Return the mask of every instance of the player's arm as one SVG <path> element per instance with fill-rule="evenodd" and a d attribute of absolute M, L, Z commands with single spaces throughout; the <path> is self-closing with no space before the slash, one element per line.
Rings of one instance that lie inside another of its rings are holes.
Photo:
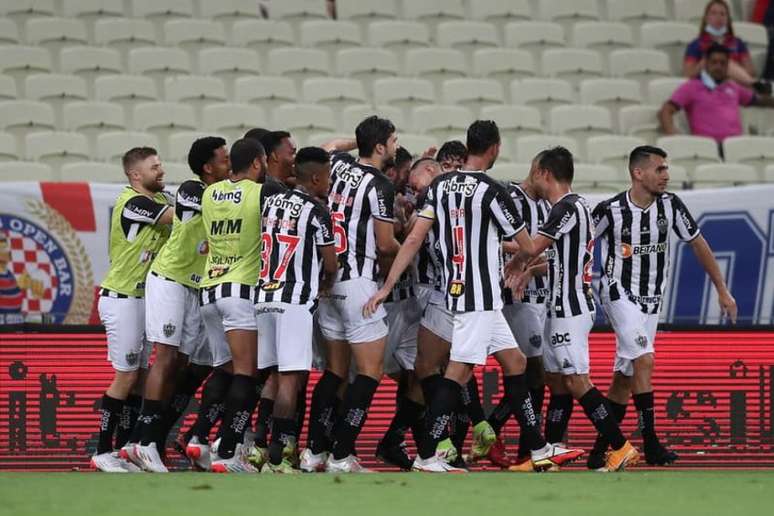
<path fill-rule="evenodd" d="M 717 291 L 722 314 L 726 316 L 735 324 L 737 317 L 737 305 L 735 300 L 728 289 L 726 284 L 723 278 L 719 267 L 710 247 L 702 235 L 698 235 L 697 237 L 690 241 L 690 245 L 699 262 L 709 276 Z"/>
<path fill-rule="evenodd" d="M 509 276 L 506 282 L 506 286 L 512 290 L 516 298 L 520 298 L 523 297 L 524 291 L 532 278 L 540 276 L 545 276 L 547 273 L 548 264 L 542 256 L 533 259 L 521 273 L 515 275 Z"/>
<path fill-rule="evenodd" d="M 363 314 L 367 317 L 374 313 L 378 307 L 390 293 L 398 280 L 403 273 L 411 264 L 415 256 L 418 252 L 433 224 L 433 220 L 419 216 L 411 231 L 397 253 L 393 261 L 383 285 L 366 304 L 363 308 Z"/>
<path fill-rule="evenodd" d="M 385 271 L 390 269 L 394 258 L 398 252 L 401 246 L 395 236 L 395 226 L 393 222 L 388 222 L 374 218 L 374 230 L 377 250 L 378 252 L 378 261 L 381 271 Z"/>
<path fill-rule="evenodd" d="M 337 152 L 348 152 L 357 148 L 357 144 L 355 139 L 351 138 L 337 138 L 339 139 L 334 139 L 322 144 L 320 147 L 326 151 L 330 153 Z"/>
<path fill-rule="evenodd" d="M 320 282 L 319 289 L 320 295 L 329 292 L 333 285 L 337 274 L 338 266 L 337 256 L 335 252 L 335 247 L 332 243 L 328 245 L 318 246 L 318 251 L 322 259 L 322 276 Z"/>
<path fill-rule="evenodd" d="M 173 223 L 174 211 L 171 206 L 168 206 L 157 220 L 156 224 L 168 225 Z"/>

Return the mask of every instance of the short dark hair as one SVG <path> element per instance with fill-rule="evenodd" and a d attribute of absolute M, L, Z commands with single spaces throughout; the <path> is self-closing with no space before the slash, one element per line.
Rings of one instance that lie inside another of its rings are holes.
<path fill-rule="evenodd" d="M 204 172 L 203 168 L 214 156 L 216 150 L 226 145 L 226 141 L 224 138 L 215 136 L 205 136 L 194 141 L 189 151 L 187 159 L 188 164 L 193 173 L 200 177 Z"/>
<path fill-rule="evenodd" d="M 405 147 L 399 146 L 397 149 L 395 158 L 394 160 L 396 169 L 404 165 L 412 161 L 412 155 Z"/>
<path fill-rule="evenodd" d="M 358 151 L 360 156 L 366 158 L 371 157 L 377 145 L 380 144 L 386 145 L 389 138 L 396 130 L 394 124 L 389 120 L 373 115 L 363 120 L 356 128 L 355 132 Z"/>
<path fill-rule="evenodd" d="M 330 163 L 330 154 L 325 150 L 319 147 L 304 147 L 297 151 L 295 158 L 295 174 L 298 181 L 307 181 L 311 176 L 313 171 L 313 167 L 309 166 L 310 164 L 323 165 Z"/>
<path fill-rule="evenodd" d="M 468 154 L 479 156 L 483 154 L 492 146 L 497 144 L 501 141 L 498 126 L 493 120 L 475 120 L 469 127 L 467 131 L 467 139 L 466 146 Z"/>
<path fill-rule="evenodd" d="M 283 139 L 292 137 L 290 133 L 286 131 L 270 131 L 265 134 L 259 140 L 263 146 L 267 156 L 271 155 L 281 144 Z"/>
<path fill-rule="evenodd" d="M 265 156 L 265 150 L 259 141 L 251 138 L 242 138 L 233 143 L 230 152 L 230 158 L 232 169 L 232 173 L 241 173 L 248 169 L 255 159 L 260 157 Z"/>
<path fill-rule="evenodd" d="M 145 146 L 131 148 L 122 156 L 122 165 L 125 173 L 128 173 L 129 169 L 138 162 L 145 160 L 149 157 L 158 155 L 157 150 L 151 147 Z"/>
<path fill-rule="evenodd" d="M 708 59 L 712 54 L 719 53 L 726 55 L 726 57 L 730 57 L 730 51 L 725 45 L 715 42 L 713 42 L 706 50 L 704 56 Z"/>
<path fill-rule="evenodd" d="M 435 159 L 439 162 L 449 159 L 465 159 L 467 154 L 467 149 L 464 143 L 458 140 L 451 140 L 442 144 L 442 145 L 436 154 Z"/>
<path fill-rule="evenodd" d="M 630 153 L 628 167 L 629 171 L 631 172 L 636 168 L 641 166 L 645 161 L 649 161 L 651 155 L 656 155 L 666 159 L 668 154 L 661 148 L 648 145 L 635 147 Z"/>
<path fill-rule="evenodd" d="M 269 130 L 262 128 L 257 127 L 249 130 L 244 134 L 243 138 L 251 138 L 260 141 L 262 137 L 266 134 L 270 132 Z"/>
<path fill-rule="evenodd" d="M 557 146 L 541 152 L 538 159 L 538 167 L 549 171 L 556 180 L 562 183 L 572 184 L 574 176 L 574 166 L 572 153 L 564 147 Z"/>

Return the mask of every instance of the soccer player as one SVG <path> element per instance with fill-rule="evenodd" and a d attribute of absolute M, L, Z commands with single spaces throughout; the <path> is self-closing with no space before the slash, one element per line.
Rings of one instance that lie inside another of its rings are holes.
<path fill-rule="evenodd" d="M 270 131 L 262 136 L 260 140 L 267 154 L 267 170 L 265 176 L 262 180 L 264 183 L 271 182 L 281 189 L 285 189 L 292 188 L 295 184 L 294 162 L 296 151 L 296 145 L 290 133 L 283 131 Z"/>
<path fill-rule="evenodd" d="M 232 357 L 233 378 L 224 402 L 223 431 L 211 463 L 211 470 L 215 472 L 257 472 L 247 459 L 248 449 L 243 444 L 244 433 L 257 401 L 256 384 L 257 338 L 254 303 L 255 290 L 261 266 L 260 252 L 261 242 L 261 208 L 263 199 L 274 192 L 270 185 L 261 185 L 256 182 L 266 169 L 266 155 L 259 141 L 247 138 L 235 141 L 230 150 L 231 173 L 228 179 L 212 184 L 205 190 L 202 201 L 202 217 L 209 248 L 200 290 L 201 311 L 211 348 L 217 353 L 228 350 Z"/>
<path fill-rule="evenodd" d="M 501 281 L 501 241 L 515 237 L 522 249 L 531 249 L 532 242 L 507 191 L 498 183 L 486 175 L 498 157 L 500 146 L 500 135 L 496 124 L 491 121 L 476 121 L 468 128 L 466 169 L 440 175 L 430 186 L 425 204 L 413 229 L 401 248 L 383 286 L 363 308 L 365 314 L 371 314 L 386 297 L 400 275 L 408 267 L 432 226 L 436 227 L 437 245 L 440 249 L 443 279 L 442 286 L 447 308 L 453 315 L 453 328 L 449 363 L 428 407 L 429 412 L 427 434 L 413 465 L 413 470 L 433 472 L 453 472 L 464 471 L 449 464 L 458 453 L 448 436 L 447 428 L 451 414 L 459 403 L 463 388 L 469 381 L 475 365 L 484 365 L 489 354 L 493 354 L 502 367 L 504 390 L 531 451 L 535 466 L 539 468 L 562 463 L 578 457 L 583 451 L 566 449 L 547 443 L 541 436 L 529 395 L 525 375 L 526 362 L 502 314 Z"/>
<path fill-rule="evenodd" d="M 326 291 L 330 289 L 338 269 L 330 219 L 327 209 L 315 198 L 327 196 L 330 184 L 330 155 L 323 148 L 307 147 L 300 150 L 295 158 L 296 187 L 291 190 L 267 198 L 263 210 L 263 247 L 262 268 L 258 284 L 257 323 L 260 341 L 258 360 L 259 369 L 277 368 L 278 372 L 278 384 L 273 407 L 272 438 L 269 450 L 269 460 L 263 467 L 263 472 L 294 473 L 292 462 L 295 455 L 297 436 L 296 400 L 299 386 L 312 364 L 313 313 L 316 309 L 318 290 Z"/>
<path fill-rule="evenodd" d="M 388 120 L 372 116 L 362 121 L 356 128 L 356 140 L 359 156 L 357 161 L 344 152 L 332 155 L 332 185 L 328 200 L 339 262 L 337 278 L 329 296 L 320 298 L 319 325 L 325 339 L 326 369 L 313 394 L 310 413 L 309 446 L 301 456 L 301 467 L 306 471 L 316 471 L 324 467 L 330 472 L 365 472 L 354 453 L 355 442 L 365 422 L 368 409 L 382 376 L 385 347 L 388 330 L 384 320 L 386 314 L 383 308 L 365 318 L 360 309 L 367 299 L 377 291 L 377 261 L 382 270 L 386 270 L 399 247 L 393 225 L 394 187 L 382 171 L 394 160 L 397 147 L 397 137 L 394 125 Z M 357 375 L 346 390 L 342 405 L 342 416 L 333 428 L 331 455 L 327 455 L 326 426 L 330 424 L 337 391 L 348 373 L 350 352 L 356 366 Z"/>
<path fill-rule="evenodd" d="M 112 213 L 109 247 L 110 268 L 101 285 L 98 306 L 101 321 L 106 328 L 109 360 L 115 370 L 113 381 L 101 399 L 99 436 L 96 452 L 91 462 L 99 471 L 112 472 L 137 471 L 136 467 L 119 457 L 113 449 L 121 449 L 127 442 L 134 425 L 127 399 L 141 376 L 138 370 L 146 368 L 151 349 L 145 341 L 145 309 L 144 300 L 146 277 L 153 260 L 169 236 L 174 210 L 170 207 L 164 194 L 164 172 L 157 151 L 149 147 L 136 147 L 126 152 L 121 161 L 129 183 L 119 195 Z M 120 434 L 113 440 L 120 419 L 122 428 Z M 139 396 L 135 396 L 135 411 L 139 410 Z"/>
<path fill-rule="evenodd" d="M 444 143 L 438 151 L 435 158 L 440 165 L 443 172 L 449 172 L 459 170 L 464 165 L 467 152 L 465 145 L 461 141 L 455 140 L 451 140 Z"/>
<path fill-rule="evenodd" d="M 608 455 L 605 466 L 607 471 L 618 471 L 639 461 L 639 453 L 624 436 L 610 411 L 607 400 L 591 382 L 588 346 L 588 335 L 593 325 L 595 305 L 591 291 L 591 272 L 593 256 L 593 226 L 590 210 L 585 199 L 571 191 L 574 170 L 572 153 L 562 147 L 555 147 L 540 153 L 533 177 L 535 194 L 553 205 L 546 220 L 540 227 L 532 248 L 519 250 L 519 257 L 526 256 L 530 261 L 545 251 L 548 259 L 548 281 L 550 292 L 548 303 L 548 322 L 545 329 L 543 359 L 547 382 L 551 391 L 545 435 L 550 442 L 560 442 L 565 434 L 574 399 L 578 400 L 587 416 L 595 427 L 611 444 L 613 451 Z M 509 277 L 509 284 L 516 292 L 520 292 L 531 275 L 540 274 L 540 267 L 529 267 L 513 281 Z M 519 262 L 516 258 L 509 266 Z"/>
<path fill-rule="evenodd" d="M 601 295 L 605 311 L 616 334 L 616 353 L 613 381 L 607 394 L 613 414 L 619 423 L 623 420 L 630 397 L 634 400 L 643 441 L 646 463 L 653 465 L 666 465 L 678 459 L 677 455 L 659 443 L 655 428 L 654 397 L 651 379 L 654 365 L 654 344 L 664 289 L 667 280 L 670 250 L 670 232 L 689 244 L 717 290 L 721 311 L 735 323 L 737 310 L 735 301 L 726 285 L 712 252 L 689 211 L 678 196 L 666 191 L 669 175 L 666 152 L 658 147 L 642 146 L 631 151 L 629 162 L 631 189 L 597 205 L 593 213 L 593 219 L 604 262 Z M 588 460 L 588 467 L 593 470 L 602 467 L 609 442 L 600 435 Z"/>
<path fill-rule="evenodd" d="M 155 472 L 167 472 L 166 468 L 160 457 L 166 438 L 164 403 L 169 401 L 178 371 L 203 342 L 204 332 L 199 309 L 198 285 L 201 280 L 207 253 L 207 241 L 201 219 L 201 201 L 205 187 L 226 178 L 230 169 L 229 158 L 225 140 L 219 137 L 207 137 L 196 140 L 189 151 L 188 163 L 197 178 L 183 182 L 177 190 L 172 230 L 170 237 L 152 264 L 146 280 L 145 330 L 147 339 L 156 349 L 155 361 L 151 367 L 145 385 L 143 404 L 138 423 L 140 427 L 140 442 L 133 452 L 144 470 Z M 203 378 L 194 374 L 199 382 L 189 382 L 185 390 L 187 395 L 185 406 Z M 215 358 L 214 366 L 219 366 L 230 361 L 230 355 Z"/>

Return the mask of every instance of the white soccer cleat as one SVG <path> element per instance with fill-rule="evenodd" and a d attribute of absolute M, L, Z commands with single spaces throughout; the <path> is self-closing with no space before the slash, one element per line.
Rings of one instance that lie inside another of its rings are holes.
<path fill-rule="evenodd" d="M 124 467 L 123 462 L 119 456 L 118 452 L 104 452 L 106 453 L 92 455 L 91 464 L 99 471 L 109 473 L 129 473 L 129 471 Z"/>
<path fill-rule="evenodd" d="M 249 463 L 246 448 L 242 443 L 237 443 L 235 450 L 234 456 L 228 459 L 220 458 L 217 454 L 213 455 L 210 471 L 217 473 L 257 473 L 260 471 Z"/>
<path fill-rule="evenodd" d="M 536 450 L 532 450 L 531 455 L 532 462 L 536 470 L 541 471 L 557 471 L 559 466 L 576 459 L 583 455 L 584 450 L 580 449 L 572 449 L 566 448 L 559 444 L 549 444 L 545 445 L 542 449 Z"/>
<path fill-rule="evenodd" d="M 324 451 L 318 454 L 312 453 L 311 449 L 307 448 L 301 453 L 300 460 L 300 469 L 305 472 L 309 473 L 318 472 L 324 472 L 326 468 L 326 464 L 329 454 Z"/>
<path fill-rule="evenodd" d="M 412 471 L 420 472 L 439 473 L 467 473 L 468 471 L 462 468 L 458 468 L 451 465 L 438 455 L 436 454 L 427 459 L 422 459 L 418 454 L 416 457 L 412 465 Z"/>
<path fill-rule="evenodd" d="M 119 457 L 125 461 L 134 465 L 142 469 L 143 465 L 141 460 L 137 453 L 137 447 L 140 446 L 136 443 L 126 443 L 119 451 Z"/>
<path fill-rule="evenodd" d="M 136 445 L 135 451 L 142 464 L 141 468 L 145 471 L 157 473 L 168 473 L 168 469 L 164 464 L 157 449 L 155 442 L 152 442 L 146 446 Z"/>
<path fill-rule="evenodd" d="M 340 460 L 334 459 L 333 454 L 330 454 L 325 465 L 327 473 L 372 473 L 372 471 L 362 466 L 358 458 L 354 455 L 350 455 Z"/>
<path fill-rule="evenodd" d="M 205 443 L 204 444 L 200 443 L 197 436 L 193 436 L 186 446 L 185 453 L 195 468 L 199 470 L 206 471 L 210 469 L 211 463 L 211 450 L 209 444 Z"/>

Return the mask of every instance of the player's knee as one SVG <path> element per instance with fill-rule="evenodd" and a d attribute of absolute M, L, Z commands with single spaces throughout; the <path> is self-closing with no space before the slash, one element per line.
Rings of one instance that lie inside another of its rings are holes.
<path fill-rule="evenodd" d="M 563 385 L 577 400 L 591 388 L 591 383 L 586 375 L 563 375 L 562 380 Z"/>
<path fill-rule="evenodd" d="M 525 372 L 527 363 L 526 358 L 522 352 L 517 349 L 513 349 L 500 352 L 497 357 L 501 365 L 503 372 L 503 374 L 509 376 L 522 374 Z"/>
<path fill-rule="evenodd" d="M 637 358 L 634 362 L 634 367 L 636 373 L 640 371 L 650 373 L 654 367 L 655 361 L 653 353 L 647 353 Z"/>

